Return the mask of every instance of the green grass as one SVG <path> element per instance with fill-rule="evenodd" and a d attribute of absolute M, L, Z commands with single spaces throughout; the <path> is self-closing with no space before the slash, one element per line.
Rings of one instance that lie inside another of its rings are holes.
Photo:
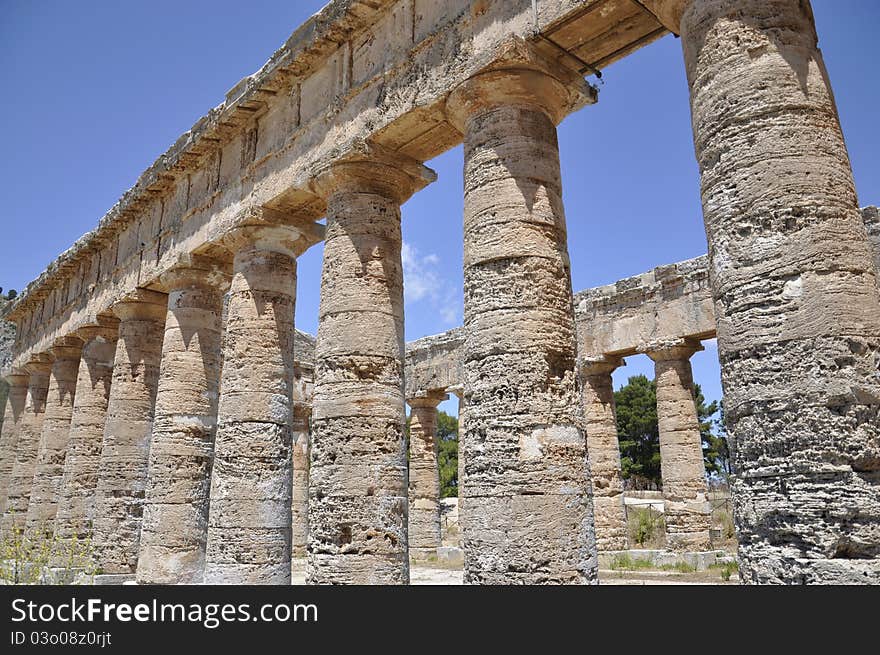
<path fill-rule="evenodd" d="M 732 562 L 724 563 L 717 563 L 710 565 L 710 569 L 718 570 L 723 581 L 729 581 L 732 575 L 733 574 L 738 572 L 738 563 L 735 561 Z"/>

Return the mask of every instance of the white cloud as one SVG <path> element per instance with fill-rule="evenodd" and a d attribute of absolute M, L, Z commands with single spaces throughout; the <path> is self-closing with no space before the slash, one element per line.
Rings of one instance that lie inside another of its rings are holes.
<path fill-rule="evenodd" d="M 439 256 L 433 253 L 423 254 L 414 246 L 404 241 L 401 250 L 404 279 L 404 298 L 406 305 L 422 301 L 428 302 L 438 313 L 440 317 L 447 325 L 452 326 L 459 322 L 459 313 L 455 290 L 442 275 L 439 270 L 441 261 Z"/>

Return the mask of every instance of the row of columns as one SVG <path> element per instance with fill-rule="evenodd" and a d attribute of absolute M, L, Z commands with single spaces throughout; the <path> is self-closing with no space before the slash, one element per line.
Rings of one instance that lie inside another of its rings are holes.
<path fill-rule="evenodd" d="M 233 254 L 231 277 L 222 262 L 198 256 L 189 257 L 161 278 L 162 291 L 141 289 L 112 307 L 113 313 L 55 343 L 47 355 L 36 356 L 24 370 L 8 376 L 11 386 L 2 435 L 3 535 L 21 531 L 30 540 L 52 539 L 59 549 L 73 539 L 92 541 L 96 566 L 104 574 L 133 575 L 142 583 L 234 582 L 279 583 L 290 582 L 292 454 L 293 429 L 299 429 L 300 448 L 308 452 L 307 425 L 293 421 L 295 258 L 320 235 L 278 225 L 237 228 L 222 243 Z M 230 289 L 224 322 L 224 295 Z"/>
<path fill-rule="evenodd" d="M 842 135 L 816 40 L 809 4 L 797 0 L 688 0 L 658 3 L 680 22 L 700 167 L 726 404 L 738 474 L 734 486 L 743 576 L 750 581 L 876 581 L 876 418 L 880 388 L 873 362 L 880 343 L 880 300 Z M 495 65 L 458 86 L 447 99 L 447 118 L 464 135 L 464 302 L 465 324 L 461 493 L 464 522 L 465 580 L 472 583 L 595 583 L 596 553 L 587 445 L 588 425 L 579 396 L 571 283 L 555 126 L 571 109 L 592 99 L 583 81 L 520 42 L 507 50 Z M 220 331 L 219 290 L 205 287 L 203 274 L 171 274 L 166 295 L 123 303 L 100 460 L 93 521 L 96 540 L 118 570 L 136 571 L 140 582 L 192 581 L 203 567 L 207 581 L 284 582 L 291 548 L 293 411 L 290 390 L 295 247 L 278 247 L 287 237 L 247 232 L 234 240 L 233 280 L 221 371 L 216 354 Z M 316 361 L 308 503 L 308 581 L 315 583 L 406 583 L 409 579 L 406 445 L 404 438 L 402 273 L 400 253 L 400 204 L 434 176 L 417 161 L 366 146 L 316 173 L 314 191 L 326 200 L 327 216 Z M 3 522 L 25 525 L 37 467 L 42 490 L 58 481 L 57 451 L 63 424 L 76 404 L 63 399 L 71 380 L 70 353 L 60 351 L 28 362 L 24 410 L 11 424 L 17 436 Z M 690 381 L 679 354 L 657 356 L 658 400 L 677 409 L 661 428 L 672 461 L 684 450 Z M 674 534 L 691 534 L 691 475 L 671 480 Z M 53 502 L 35 493 L 34 521 L 48 520 Z M 833 500 L 834 512 L 808 500 L 817 496 L 849 499 L 863 511 Z"/>
<path fill-rule="evenodd" d="M 672 549 L 698 551 L 711 548 L 710 529 L 711 517 L 699 422 L 696 407 L 690 357 L 703 347 L 697 342 L 683 339 L 646 349 L 646 353 L 654 362 L 663 496 L 667 546 Z M 627 525 L 623 494 L 623 485 L 612 381 L 612 372 L 625 363 L 621 357 L 582 358 L 580 366 L 582 396 L 587 422 L 588 447 L 593 490 L 597 548 L 602 552 L 627 549 Z"/>

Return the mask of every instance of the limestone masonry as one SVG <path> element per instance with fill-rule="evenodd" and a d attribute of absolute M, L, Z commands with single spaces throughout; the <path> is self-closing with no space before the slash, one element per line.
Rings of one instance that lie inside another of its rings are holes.
<path fill-rule="evenodd" d="M 290 583 L 292 558 L 305 555 L 308 583 L 409 583 L 411 559 L 430 559 L 440 546 L 435 407 L 450 392 L 460 397 L 459 520 L 467 584 L 596 583 L 598 551 L 627 547 L 610 375 L 625 356 L 643 352 L 654 360 L 669 548 L 700 552 L 709 546 L 708 504 L 689 357 L 717 335 L 734 468 L 733 495 L 742 580 L 748 583 L 880 583 L 880 309 L 877 208 L 860 212 L 847 153 L 807 0 L 449 0 L 335 0 L 300 27 L 259 71 L 239 83 L 150 167 L 112 209 L 3 311 L 16 327 L 0 441 L 0 529 L 5 537 L 89 539 L 102 572 L 141 583 Z M 670 32 L 682 38 L 709 255 L 573 296 L 556 127 L 570 112 L 589 110 L 600 94 L 583 79 Z M 464 143 L 464 326 L 405 345 L 400 205 L 437 177 L 423 162 Z M 319 242 L 324 249 L 317 339 L 295 330 L 296 260 Z M 405 435 L 406 403 L 412 408 L 409 445 Z"/>

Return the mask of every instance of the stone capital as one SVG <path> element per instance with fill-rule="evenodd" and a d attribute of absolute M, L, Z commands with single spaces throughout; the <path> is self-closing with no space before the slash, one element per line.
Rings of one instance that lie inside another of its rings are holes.
<path fill-rule="evenodd" d="M 679 360 L 686 361 L 690 359 L 693 354 L 704 349 L 698 340 L 687 338 L 677 339 L 654 342 L 645 345 L 640 351 L 647 355 L 655 362 L 671 360 Z"/>
<path fill-rule="evenodd" d="M 549 60 L 531 45 L 518 37 L 514 37 L 503 46 L 502 54 L 491 66 L 459 84 L 446 99 L 446 117 L 454 127 L 464 134 L 467 120 L 471 117 L 504 105 L 520 106 L 543 111 L 556 126 L 566 115 L 583 106 L 597 102 L 598 90 L 586 82 L 579 73 L 556 62 Z"/>
<path fill-rule="evenodd" d="M 79 359 L 84 344 L 83 340 L 74 334 L 56 338 L 49 350 L 50 354 L 57 360 L 72 360 Z"/>
<path fill-rule="evenodd" d="M 619 356 L 611 356 L 606 355 L 602 356 L 587 356 L 580 358 L 579 365 L 579 369 L 581 377 L 586 377 L 604 375 L 610 375 L 615 370 L 625 364 L 623 357 Z"/>
<path fill-rule="evenodd" d="M 11 370 L 2 377 L 11 387 L 27 387 L 30 376 L 26 370 L 16 368 Z"/>
<path fill-rule="evenodd" d="M 358 140 L 339 153 L 333 160 L 314 169 L 311 186 L 315 194 L 326 199 L 338 192 L 372 192 L 394 199 L 398 205 L 402 204 L 414 193 L 436 180 L 436 173 L 416 160 L 384 147 L 364 140 Z"/>
<path fill-rule="evenodd" d="M 248 248 L 283 254 L 295 259 L 310 247 L 324 239 L 324 226 L 311 222 L 300 225 L 274 224 L 267 223 L 239 225 L 228 232 L 219 240 L 220 244 L 234 254 Z"/>
<path fill-rule="evenodd" d="M 119 319 L 114 316 L 102 315 L 96 318 L 94 322 L 84 325 L 78 328 L 75 333 L 80 338 L 87 344 L 97 338 L 101 338 L 109 342 L 115 341 L 118 336 Z"/>
<path fill-rule="evenodd" d="M 200 255 L 188 254 L 180 257 L 177 263 L 159 276 L 159 282 L 165 292 L 170 293 L 181 289 L 195 287 L 203 287 L 225 291 L 228 287 L 231 279 L 228 263 L 212 258 Z"/>
<path fill-rule="evenodd" d="M 51 369 L 54 358 L 49 352 L 33 354 L 24 365 L 24 369 L 29 375 L 40 374 L 48 375 L 51 371 Z"/>
<path fill-rule="evenodd" d="M 112 311 L 121 321 L 136 320 L 147 320 L 164 321 L 167 309 L 167 294 L 141 288 L 139 288 L 112 306 Z"/>
<path fill-rule="evenodd" d="M 406 400 L 407 404 L 412 408 L 436 408 L 442 402 L 449 399 L 449 395 L 443 391 L 432 390 L 430 391 L 422 391 L 418 392 L 412 397 Z"/>

